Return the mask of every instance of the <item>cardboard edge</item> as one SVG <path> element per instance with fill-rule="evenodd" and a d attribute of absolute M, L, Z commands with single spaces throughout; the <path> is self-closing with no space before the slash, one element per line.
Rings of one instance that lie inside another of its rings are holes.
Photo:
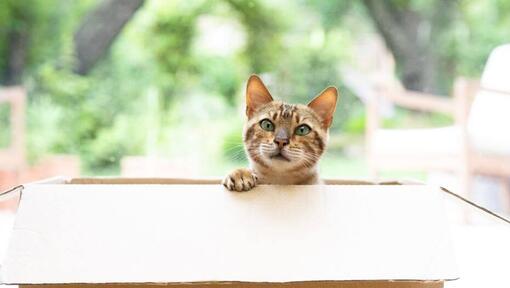
<path fill-rule="evenodd" d="M 70 179 L 66 177 L 62 176 L 54 176 L 56 177 L 47 178 L 40 180 L 29 182 L 23 185 L 29 185 L 48 184 L 66 184 L 68 183 Z"/>
<path fill-rule="evenodd" d="M 16 189 L 27 185 L 42 184 L 113 184 L 173 184 L 196 185 L 208 185 L 221 184 L 221 179 L 217 178 L 139 178 L 135 177 L 131 178 L 127 177 L 89 177 L 67 178 L 60 176 L 59 176 L 31 182 L 13 187 L 5 191 L 0 193 L 2 195 L 9 193 Z M 377 181 L 365 179 L 351 179 L 335 178 L 322 179 L 326 185 L 424 185 L 424 183 L 413 180 L 391 180 Z"/>
<path fill-rule="evenodd" d="M 0 202 L 5 201 L 3 200 L 8 200 L 12 198 L 16 197 L 17 194 L 16 191 L 21 193 L 22 189 L 23 191 L 24 185 L 17 185 L 5 191 L 1 192 L 0 193 Z"/>
<path fill-rule="evenodd" d="M 164 184 L 172 184 L 195 185 L 208 185 L 221 184 L 221 180 L 214 178 L 148 178 L 135 178 L 113 177 L 84 177 L 80 178 L 70 178 L 66 184 L 71 184 L 80 185 L 85 184 L 89 185 L 104 184 L 110 184 L 114 185 L 121 184 L 153 184 L 157 185 Z"/>
<path fill-rule="evenodd" d="M 489 209 L 474 202 L 446 188 L 439 186 L 440 190 L 446 194 L 456 198 L 461 201 L 483 212 L 500 220 L 506 223 L 506 224 L 510 224 L 510 219 Z"/>
<path fill-rule="evenodd" d="M 391 280 L 342 280 L 338 281 L 332 280 L 319 280 L 301 281 L 279 282 L 261 282 L 239 281 L 211 281 L 189 282 L 140 282 L 138 283 L 124 282 L 78 283 L 1 283 L 8 285 L 18 285 L 21 287 L 62 287 L 75 286 L 79 287 L 84 286 L 92 286 L 101 285 L 101 287 L 121 287 L 125 286 L 129 287 L 134 286 L 138 287 L 142 285 L 145 286 L 157 286 L 155 287 L 168 286 L 211 286 L 246 287 L 380 287 L 383 285 L 388 285 L 388 287 L 416 287 L 408 285 L 417 285 L 417 287 L 443 287 L 444 282 L 458 280 L 457 279 L 433 280 L 419 280 L 413 279 Z"/>
<path fill-rule="evenodd" d="M 67 184 L 145 184 L 173 184 L 196 185 L 207 184 L 212 185 L 217 184 L 221 184 L 221 179 L 217 178 L 134 178 L 112 177 L 81 177 L 79 178 L 72 178 L 68 180 Z M 326 185 L 424 185 L 423 183 L 412 180 L 394 180 L 376 181 L 361 179 L 322 179 Z"/>
<path fill-rule="evenodd" d="M 318 287 L 323 288 L 444 288 L 444 282 L 350 282 L 348 283 L 314 283 L 292 284 L 257 284 L 235 283 L 209 283 L 201 284 L 173 283 L 163 284 L 165 283 L 129 284 L 40 284 L 28 284 L 20 285 L 20 288 L 34 288 L 38 287 L 47 288 L 67 288 L 90 287 L 117 288 L 133 288 L 146 287 L 150 288 L 171 287 L 181 287 L 185 288 L 188 287 L 203 288 L 216 287 L 239 288 L 268 288 L 281 287 L 304 288 L 314 288 Z"/>
<path fill-rule="evenodd" d="M 62 176 L 55 176 L 57 177 L 53 177 L 35 181 L 24 184 L 17 185 L 8 189 L 4 191 L 0 191 L 0 200 L 1 202 L 4 198 L 3 197 L 18 191 L 22 191 L 25 187 L 29 185 L 42 184 L 64 184 L 68 183 L 68 179 Z"/>

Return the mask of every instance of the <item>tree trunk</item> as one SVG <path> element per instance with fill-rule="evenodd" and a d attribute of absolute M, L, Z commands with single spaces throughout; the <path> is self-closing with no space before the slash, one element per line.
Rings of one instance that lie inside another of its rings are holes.
<path fill-rule="evenodd" d="M 442 92 L 439 81 L 447 71 L 438 67 L 441 60 L 441 49 L 437 47 L 438 39 L 446 28 L 450 22 L 454 1 L 450 0 L 442 1 L 444 0 L 436 1 L 431 19 L 427 19 L 416 11 L 411 10 L 409 7 L 402 7 L 391 1 L 369 0 L 363 0 L 365 6 L 374 22 L 377 29 L 383 37 L 389 49 L 391 50 L 402 73 L 402 82 L 407 89 L 419 91 L 438 93 Z"/>
<path fill-rule="evenodd" d="M 103 2 L 85 18 L 74 36 L 75 52 L 77 58 L 77 62 L 75 68 L 75 72 L 83 75 L 87 74 L 98 61 L 102 57 L 106 54 L 114 40 L 121 31 L 127 22 L 132 18 L 135 13 L 143 4 L 145 0 L 103 0 Z"/>
<path fill-rule="evenodd" d="M 28 32 L 24 29 L 14 29 L 8 32 L 7 47 L 7 60 L 5 71 L 4 80 L 4 84 L 8 86 L 11 85 L 18 85 L 21 83 L 23 71 L 25 66 L 26 55 L 28 40 Z"/>

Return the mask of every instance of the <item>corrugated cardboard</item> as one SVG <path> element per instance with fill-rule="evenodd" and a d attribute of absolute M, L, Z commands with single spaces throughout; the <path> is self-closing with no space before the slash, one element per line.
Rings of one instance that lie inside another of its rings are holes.
<path fill-rule="evenodd" d="M 179 287 L 206 287 L 215 286 L 248 287 L 443 287 L 443 281 L 458 278 L 444 216 L 440 188 L 421 185 L 361 185 L 349 185 L 348 181 L 334 183 L 340 185 L 292 186 L 260 186 L 247 193 L 227 192 L 216 180 L 128 179 L 74 179 L 60 184 L 30 184 L 24 186 L 17 217 L 6 259 L 1 271 L 1 282 L 26 286 L 42 284 L 59 284 L 72 287 L 99 284 L 112 284 L 116 287 L 173 285 Z M 48 288 L 56 285 L 41 285 Z"/>
<path fill-rule="evenodd" d="M 20 285 L 21 288 L 27 287 L 32 288 L 64 288 L 87 287 L 118 288 L 140 288 L 141 286 L 144 288 L 178 287 L 201 288 L 259 288 L 259 287 L 270 288 L 276 287 L 281 288 L 440 288 L 444 287 L 443 281 L 340 281 L 324 281 L 322 282 L 314 281 L 308 282 L 278 283 L 217 283 L 197 284 L 199 283 L 187 284 L 149 284 L 147 283 L 141 284 L 66 284 Z"/>

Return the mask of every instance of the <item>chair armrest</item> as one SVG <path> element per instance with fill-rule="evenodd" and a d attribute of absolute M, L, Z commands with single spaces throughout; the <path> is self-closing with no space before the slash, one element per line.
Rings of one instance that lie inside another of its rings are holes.
<path fill-rule="evenodd" d="M 435 112 L 447 114 L 451 115 L 454 114 L 455 108 L 455 102 L 452 98 L 414 91 L 405 90 L 400 93 L 389 93 L 384 97 L 388 100 L 397 105 L 405 108 L 427 112 Z"/>
<path fill-rule="evenodd" d="M 0 103 L 3 102 L 7 102 L 24 101 L 26 97 L 26 93 L 24 88 L 20 86 L 12 86 L 8 87 L 0 87 Z"/>
<path fill-rule="evenodd" d="M 460 77 L 455 80 L 453 88 L 453 97 L 450 97 L 415 91 L 407 90 L 400 85 L 395 89 L 389 91 L 389 93 L 383 93 L 384 98 L 397 105 L 405 108 L 427 112 L 437 112 L 451 115 L 457 118 L 461 116 L 457 113 L 464 113 L 463 118 L 467 117 L 468 110 L 480 86 L 479 80 Z"/>

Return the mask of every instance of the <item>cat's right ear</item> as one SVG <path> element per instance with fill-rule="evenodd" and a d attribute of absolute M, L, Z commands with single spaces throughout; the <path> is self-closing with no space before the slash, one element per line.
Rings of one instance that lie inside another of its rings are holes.
<path fill-rule="evenodd" d="M 270 93 L 260 78 L 256 75 L 251 75 L 248 81 L 246 91 L 246 114 L 248 118 L 252 117 L 255 111 L 256 111 L 263 105 L 273 101 L 273 99 Z"/>

